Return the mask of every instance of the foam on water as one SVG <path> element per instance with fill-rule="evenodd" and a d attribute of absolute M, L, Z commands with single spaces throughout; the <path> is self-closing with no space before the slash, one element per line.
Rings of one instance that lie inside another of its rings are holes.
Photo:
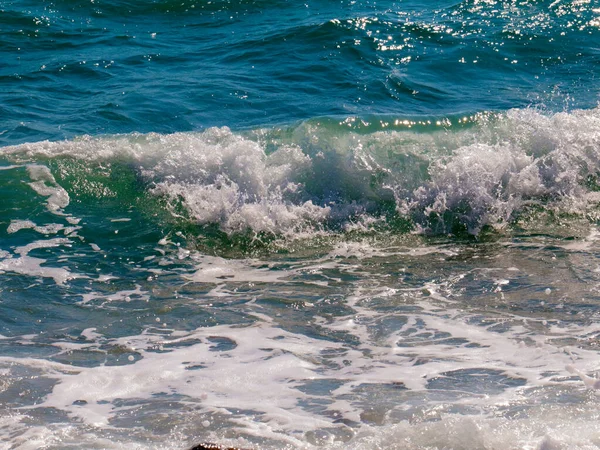
<path fill-rule="evenodd" d="M 409 277 L 419 271 L 416 261 L 428 262 L 423 270 L 436 272 L 434 255 L 440 256 L 439 268 L 465 251 L 455 246 L 412 252 L 409 247 L 352 243 L 314 259 L 295 261 L 226 260 L 188 252 L 188 270 L 162 268 L 187 280 L 177 288 L 183 298 L 216 283 L 223 297 L 206 297 L 233 304 L 253 320 L 245 324 L 216 324 L 189 329 L 178 327 L 178 318 L 166 309 L 138 334 L 106 336 L 107 328 L 85 328 L 76 339 L 53 341 L 53 360 L 4 356 L 0 360 L 9 384 L 19 383 L 18 373 L 34 373 L 41 390 L 33 402 L 20 410 L 26 415 L 64 414 L 56 426 L 48 422 L 22 428 L 23 415 L 7 418 L 16 448 L 31 448 L 29 443 L 66 445 L 97 440 L 107 448 L 122 448 L 127 441 L 142 448 L 181 449 L 195 440 L 217 440 L 235 445 L 265 448 L 476 448 L 587 449 L 599 444 L 597 397 L 598 352 L 594 345 L 599 328 L 593 321 L 568 321 L 532 316 L 518 310 L 482 310 L 472 303 L 483 297 L 502 305 L 519 302 L 518 295 L 526 260 L 492 258 L 490 267 L 454 268 L 445 276 L 424 275 L 426 282 L 413 285 Z M 83 295 L 85 305 L 91 306 L 97 297 L 125 305 L 129 298 L 150 300 L 161 288 L 153 282 L 150 287 Z M 274 295 L 296 299 L 297 306 L 277 314 L 270 307 Z M 113 354 L 118 358 L 112 362 L 89 364 L 72 355 Z M 187 303 L 188 314 L 205 308 L 222 315 L 229 308 L 206 303 Z M 405 265 L 394 275 L 369 268 L 389 261 Z M 141 422 L 152 428 L 150 435 L 127 436 L 126 429 Z M 571 295 L 560 283 L 543 296 L 550 309 L 553 296 Z M 589 247 L 564 249 L 575 258 L 596 251 L 592 240 Z M 21 347 L 35 346 L 38 336 L 19 336 Z M 168 430 L 159 445 L 152 433 L 163 428 Z M 337 310 L 326 306 L 343 293 Z M 467 294 L 487 286 L 488 294 Z M 163 255 L 181 261 L 177 251 Z M 293 311 L 307 316 L 292 321 Z M 344 278 L 348 289 L 338 290 Z M 539 277 L 532 270 L 526 276 Z"/>
<path fill-rule="evenodd" d="M 413 192 L 414 196 L 402 205 L 409 211 L 417 211 L 425 217 L 440 217 L 444 230 L 444 213 L 456 211 L 456 215 L 450 218 L 465 224 L 471 233 L 477 233 L 484 224 L 502 228 L 527 206 L 542 206 L 558 212 L 579 213 L 586 211 L 589 204 L 595 205 L 598 201 L 597 195 L 590 195 L 589 181 L 594 185 L 598 167 L 600 149 L 598 132 L 600 121 L 598 110 L 556 114 L 551 116 L 545 116 L 533 110 L 513 110 L 484 132 L 489 134 L 489 139 L 477 139 L 476 143 L 456 148 L 450 156 L 436 160 L 430 170 L 431 180 Z"/>
<path fill-rule="evenodd" d="M 186 276 L 186 279 L 198 283 L 206 283 L 221 284 L 226 280 L 237 282 L 285 282 L 285 278 L 291 274 L 285 270 L 277 272 L 270 269 L 269 265 L 261 261 L 224 259 L 219 257 L 212 257 L 205 255 L 193 254 L 192 259 L 199 262 L 197 271 L 190 275 Z"/>
<path fill-rule="evenodd" d="M 0 370 L 0 448 L 182 450 L 202 441 L 255 449 L 576 450 L 599 448 L 600 310 L 600 162 L 599 53 L 600 9 L 590 0 L 355 0 L 298 2 L 265 0 L 70 1 L 0 0 Z"/>
<path fill-rule="evenodd" d="M 456 311 L 442 312 L 421 303 L 425 312 L 409 316 L 405 327 L 378 343 L 365 325 L 330 324 L 332 329 L 341 329 L 359 338 L 361 343 L 356 349 L 340 343 L 309 339 L 306 335 L 290 333 L 264 322 L 250 327 L 215 326 L 169 336 L 152 333 L 121 338 L 117 342 L 131 362 L 117 366 L 79 367 L 15 358 L 2 358 L 2 364 L 33 366 L 58 382 L 44 401 L 34 408 L 54 408 L 95 427 L 123 425 L 132 407 L 140 407 L 154 397 L 165 396 L 175 402 L 200 407 L 202 421 L 209 421 L 206 432 L 217 433 L 224 421 L 248 438 L 252 436 L 294 446 L 318 445 L 325 448 L 383 448 L 387 446 L 407 448 L 470 448 L 480 445 L 490 448 L 536 448 L 544 442 L 556 441 L 558 447 L 591 448 L 599 442 L 600 435 L 593 423 L 598 419 L 592 409 L 593 399 L 575 407 L 561 406 L 560 396 L 585 396 L 568 372 L 576 372 L 587 380 L 593 379 L 571 366 L 574 358 L 563 349 L 544 342 L 525 344 L 520 339 L 528 334 L 520 327 L 500 333 L 469 324 L 469 318 Z M 398 337 L 406 342 L 428 333 L 445 335 L 444 339 L 425 340 L 419 348 L 399 346 Z M 597 366 L 597 353 L 577 350 L 577 366 Z M 60 346 L 63 352 L 98 347 L 94 342 Z M 590 428 L 582 434 L 562 425 L 560 420 Z M 449 343 L 456 339 L 465 341 L 460 347 Z M 553 403 L 562 417 L 550 413 Z M 518 416 L 521 409 L 527 410 L 527 418 Z M 517 414 L 517 420 L 510 420 L 511 414 Z M 486 387 L 478 386 L 478 377 Z M 380 395 L 389 396 L 387 403 Z"/>
<path fill-rule="evenodd" d="M 65 142 L 42 142 L 1 149 L 4 157 L 17 162 L 37 161 L 41 158 L 82 161 L 108 173 L 105 189 L 119 189 L 110 184 L 110 164 L 126 164 L 132 168 L 148 193 L 165 199 L 171 215 L 201 224 L 214 224 L 227 233 L 252 231 L 289 235 L 341 226 L 349 230 L 361 224 L 369 229 L 394 214 L 411 221 L 414 227 L 428 232 L 443 233 L 464 229 L 475 235 L 486 225 L 500 230 L 538 207 L 556 214 L 588 214 L 595 218 L 593 208 L 599 201 L 598 192 L 600 109 L 547 115 L 532 109 L 510 110 L 502 115 L 479 115 L 470 128 L 454 127 L 449 120 L 444 131 L 433 125 L 428 133 L 402 131 L 378 131 L 367 134 L 346 131 L 344 127 L 309 122 L 287 130 L 266 130 L 237 134 L 226 128 L 213 128 L 201 133 L 130 135 L 97 138 L 87 137 Z M 41 195 L 48 196 L 48 208 L 56 212 L 68 205 L 69 195 L 56 181 L 48 169 L 36 162 L 27 166 L 33 181 L 30 185 Z M 89 172 L 78 173 L 77 165 L 63 164 L 62 176 L 89 176 Z M 76 196 L 84 179 L 71 186 Z"/>
<path fill-rule="evenodd" d="M 34 164 L 26 166 L 29 175 L 32 180 L 29 184 L 35 192 L 36 192 L 40 195 L 47 197 L 47 207 L 50 212 L 57 214 L 61 214 L 62 210 L 69 205 L 69 195 L 61 186 L 57 184 L 55 179 L 48 167 L 41 165 Z"/>
<path fill-rule="evenodd" d="M 600 444 L 597 407 L 599 361 L 597 348 L 598 234 L 595 217 L 600 136 L 598 110 L 545 115 L 535 110 L 513 110 L 499 116 L 482 115 L 472 126 L 422 131 L 346 130 L 341 126 L 309 121 L 290 128 L 236 132 L 223 128 L 191 133 L 84 137 L 71 141 L 28 144 L 1 149 L 9 168 L 0 172 L 11 197 L 4 207 L 0 256 L 3 345 L 0 439 L 12 447 L 184 448 L 196 441 L 216 441 L 258 448 L 449 448 L 588 449 Z M 528 213 L 567 216 L 569 228 L 545 227 L 542 234 L 526 233 Z M 425 236 L 455 230 L 457 224 L 476 234 L 487 225 L 503 230 L 492 239 L 466 240 Z M 277 237 L 272 247 L 245 252 L 265 236 Z M 405 220 L 422 233 L 406 233 Z"/>
<path fill-rule="evenodd" d="M 73 273 L 66 269 L 57 267 L 46 267 L 42 265 L 47 261 L 45 259 L 29 256 L 30 251 L 37 249 L 65 246 L 71 246 L 71 241 L 66 238 L 55 238 L 53 239 L 37 241 L 21 247 L 17 247 L 14 251 L 14 256 L 8 253 L 0 254 L 0 273 L 12 272 L 33 277 L 51 278 L 58 284 L 63 284 L 68 280 L 81 276 Z"/>

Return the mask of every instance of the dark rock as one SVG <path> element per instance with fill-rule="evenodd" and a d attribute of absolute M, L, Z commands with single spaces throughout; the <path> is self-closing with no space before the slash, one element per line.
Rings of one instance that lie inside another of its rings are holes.
<path fill-rule="evenodd" d="M 232 447 L 225 447 L 221 445 L 212 443 L 203 443 L 194 446 L 189 449 L 190 450 L 245 450 L 240 448 Z"/>

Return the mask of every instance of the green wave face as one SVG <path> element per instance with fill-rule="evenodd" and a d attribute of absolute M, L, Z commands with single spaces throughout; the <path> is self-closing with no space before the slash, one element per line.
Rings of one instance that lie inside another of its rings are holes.
<path fill-rule="evenodd" d="M 138 134 L 96 137 L 85 136 L 71 141 L 34 143 L 2 148 L 3 169 L 1 187 L 8 202 L 2 203 L 5 226 L 16 220 L 48 220 L 48 216 L 83 219 L 101 230 L 108 220 L 130 219 L 135 221 L 140 239 L 147 234 L 183 233 L 190 241 L 229 246 L 244 243 L 342 234 L 350 232 L 479 235 L 486 230 L 503 230 L 535 226 L 541 216 L 556 222 L 567 217 L 595 219 L 599 145 L 600 112 L 594 110 L 546 115 L 534 110 L 512 110 L 505 114 L 481 114 L 471 117 L 396 119 L 388 117 L 339 121 L 315 119 L 292 126 L 235 133 L 226 128 L 211 128 L 202 133 Z"/>

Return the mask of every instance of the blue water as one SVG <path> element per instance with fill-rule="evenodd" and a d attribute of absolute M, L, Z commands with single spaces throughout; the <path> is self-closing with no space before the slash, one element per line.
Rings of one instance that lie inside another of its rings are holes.
<path fill-rule="evenodd" d="M 365 1 L 319 2 L 255 1 L 233 2 L 198 2 L 188 1 L 100 2 L 2 1 L 0 23 L 2 32 L 0 76 L 2 131 L 0 145 L 51 139 L 56 140 L 87 134 L 194 131 L 213 126 L 227 126 L 237 129 L 282 125 L 317 117 L 431 117 L 541 106 L 550 111 L 595 107 L 598 101 L 598 17 L 593 2 L 514 1 L 369 2 Z"/>
<path fill-rule="evenodd" d="M 0 447 L 8 449 L 185 449 L 202 442 L 257 449 L 587 449 L 600 447 L 598 400 L 600 293 L 600 5 L 592 0 L 345 1 L 334 2 L 146 0 L 0 1 Z"/>

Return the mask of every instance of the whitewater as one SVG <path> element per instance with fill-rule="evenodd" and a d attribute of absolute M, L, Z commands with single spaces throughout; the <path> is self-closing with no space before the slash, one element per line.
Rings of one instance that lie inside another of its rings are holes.
<path fill-rule="evenodd" d="M 0 1 L 0 299 L 0 449 L 95 449 L 184 450 L 205 442 L 243 449 L 454 449 L 584 450 L 599 448 L 600 330 L 600 115 L 599 100 L 600 10 L 593 1 L 359 1 L 293 3 L 285 1 L 66 1 L 24 2 Z"/>

